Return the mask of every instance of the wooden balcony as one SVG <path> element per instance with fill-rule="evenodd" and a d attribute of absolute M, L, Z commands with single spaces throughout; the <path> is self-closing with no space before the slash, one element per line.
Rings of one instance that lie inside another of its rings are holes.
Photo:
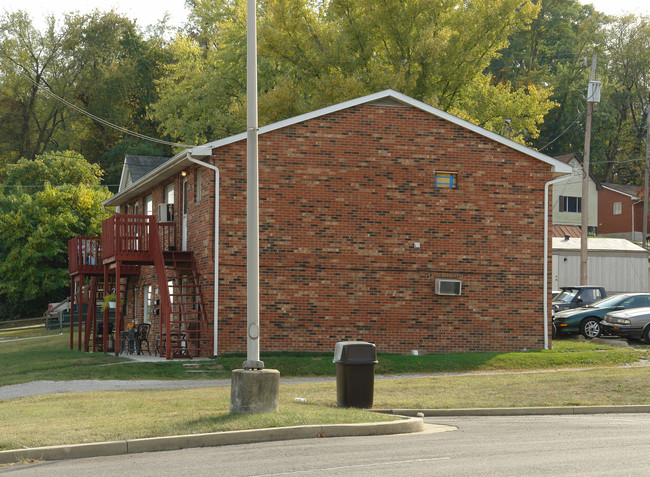
<path fill-rule="evenodd" d="M 154 256 L 158 251 L 152 249 L 152 243 L 159 243 L 163 251 L 175 250 L 175 236 L 173 223 L 157 223 L 154 216 L 117 214 L 102 222 L 102 230 L 101 245 L 103 254 L 102 259 L 102 264 L 112 264 L 119 261 L 125 264 L 142 265 L 153 264 Z M 151 234 L 155 232 L 154 226 L 158 228 L 159 241 L 151 241 Z"/>
<path fill-rule="evenodd" d="M 79 274 L 94 276 L 103 276 L 102 254 L 101 243 L 101 237 L 87 236 L 79 236 L 73 238 L 68 241 L 69 263 L 69 272 L 71 276 Z"/>

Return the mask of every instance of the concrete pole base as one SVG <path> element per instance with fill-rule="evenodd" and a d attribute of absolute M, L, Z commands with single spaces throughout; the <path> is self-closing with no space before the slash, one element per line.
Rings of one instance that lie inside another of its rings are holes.
<path fill-rule="evenodd" d="M 280 371 L 271 369 L 253 370 L 236 369 L 232 371 L 231 380 L 231 404 L 230 409 L 231 413 L 249 414 L 269 412 L 274 412 L 278 411 L 279 393 Z"/>

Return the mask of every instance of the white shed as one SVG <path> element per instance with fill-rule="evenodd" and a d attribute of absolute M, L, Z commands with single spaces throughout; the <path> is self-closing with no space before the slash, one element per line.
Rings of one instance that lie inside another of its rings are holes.
<path fill-rule="evenodd" d="M 588 285 L 604 286 L 608 294 L 620 292 L 648 292 L 648 252 L 644 249 L 625 239 L 607 238 L 588 238 Z M 580 238 L 560 238 L 554 237 L 552 244 L 552 286 L 554 291 L 563 286 L 572 286 L 580 284 L 580 262 L 581 242 Z"/>

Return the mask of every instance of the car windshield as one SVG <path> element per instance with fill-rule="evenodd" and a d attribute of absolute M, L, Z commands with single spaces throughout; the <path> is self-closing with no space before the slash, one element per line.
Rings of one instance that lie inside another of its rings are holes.
<path fill-rule="evenodd" d="M 628 295 L 613 295 L 615 296 L 608 297 L 597 301 L 587 306 L 598 308 L 603 308 L 614 307 L 619 305 L 629 298 Z"/>
<path fill-rule="evenodd" d="M 554 296 L 553 301 L 570 303 L 578 292 L 580 290 L 576 288 L 571 288 L 569 289 L 563 289 L 561 293 L 559 293 L 555 298 Z"/>

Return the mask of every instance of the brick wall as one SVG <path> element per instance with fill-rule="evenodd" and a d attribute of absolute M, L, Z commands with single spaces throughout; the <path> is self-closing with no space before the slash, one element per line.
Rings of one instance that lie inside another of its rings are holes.
<path fill-rule="evenodd" d="M 276 350 L 332 351 L 337 340 L 357 339 L 375 342 L 380 352 L 450 352 L 537 349 L 543 348 L 543 211 L 544 183 L 552 178 L 549 165 L 412 107 L 364 104 L 264 134 L 259 137 L 260 184 L 261 352 Z M 220 170 L 219 354 L 246 351 L 246 141 L 240 141 L 217 149 L 212 159 Z M 214 207 L 213 171 L 190 167 L 189 249 L 196 252 L 210 318 L 212 314 Z M 433 290 L 436 276 L 463 280 L 462 296 L 437 296 Z M 435 189 L 433 179 L 435 171 L 456 172 L 458 189 Z M 200 203 L 193 202 L 196 171 L 202 171 L 203 197 Z M 176 210 L 180 211 L 180 179 L 176 179 Z M 162 196 L 162 185 L 154 191 L 154 211 Z M 145 271 L 138 286 L 155 276 Z"/>
<path fill-rule="evenodd" d="M 328 115 L 260 136 L 261 350 L 333 350 L 336 340 L 359 339 L 375 342 L 382 352 L 407 352 L 497 351 L 543 347 L 542 289 L 543 285 L 543 187 L 550 178 L 550 166 L 414 108 L 364 105 Z M 245 140 L 214 151 L 221 174 L 221 233 L 219 353 L 245 350 L 245 239 Z M 434 295 L 434 278 L 449 277 L 463 280 L 463 296 L 457 297 Z M 433 175 L 436 170 L 457 172 L 458 189 L 434 189 Z"/>
<path fill-rule="evenodd" d="M 599 217 L 598 232 L 601 234 L 624 233 L 632 233 L 633 201 L 629 196 L 606 188 L 604 188 L 598 192 L 599 212 Z M 638 224 L 635 224 L 635 230 L 642 230 L 643 226 L 642 203 L 641 206 L 641 213 L 638 218 Z M 621 214 L 614 215 L 613 210 L 613 206 L 615 202 L 621 202 Z"/>

